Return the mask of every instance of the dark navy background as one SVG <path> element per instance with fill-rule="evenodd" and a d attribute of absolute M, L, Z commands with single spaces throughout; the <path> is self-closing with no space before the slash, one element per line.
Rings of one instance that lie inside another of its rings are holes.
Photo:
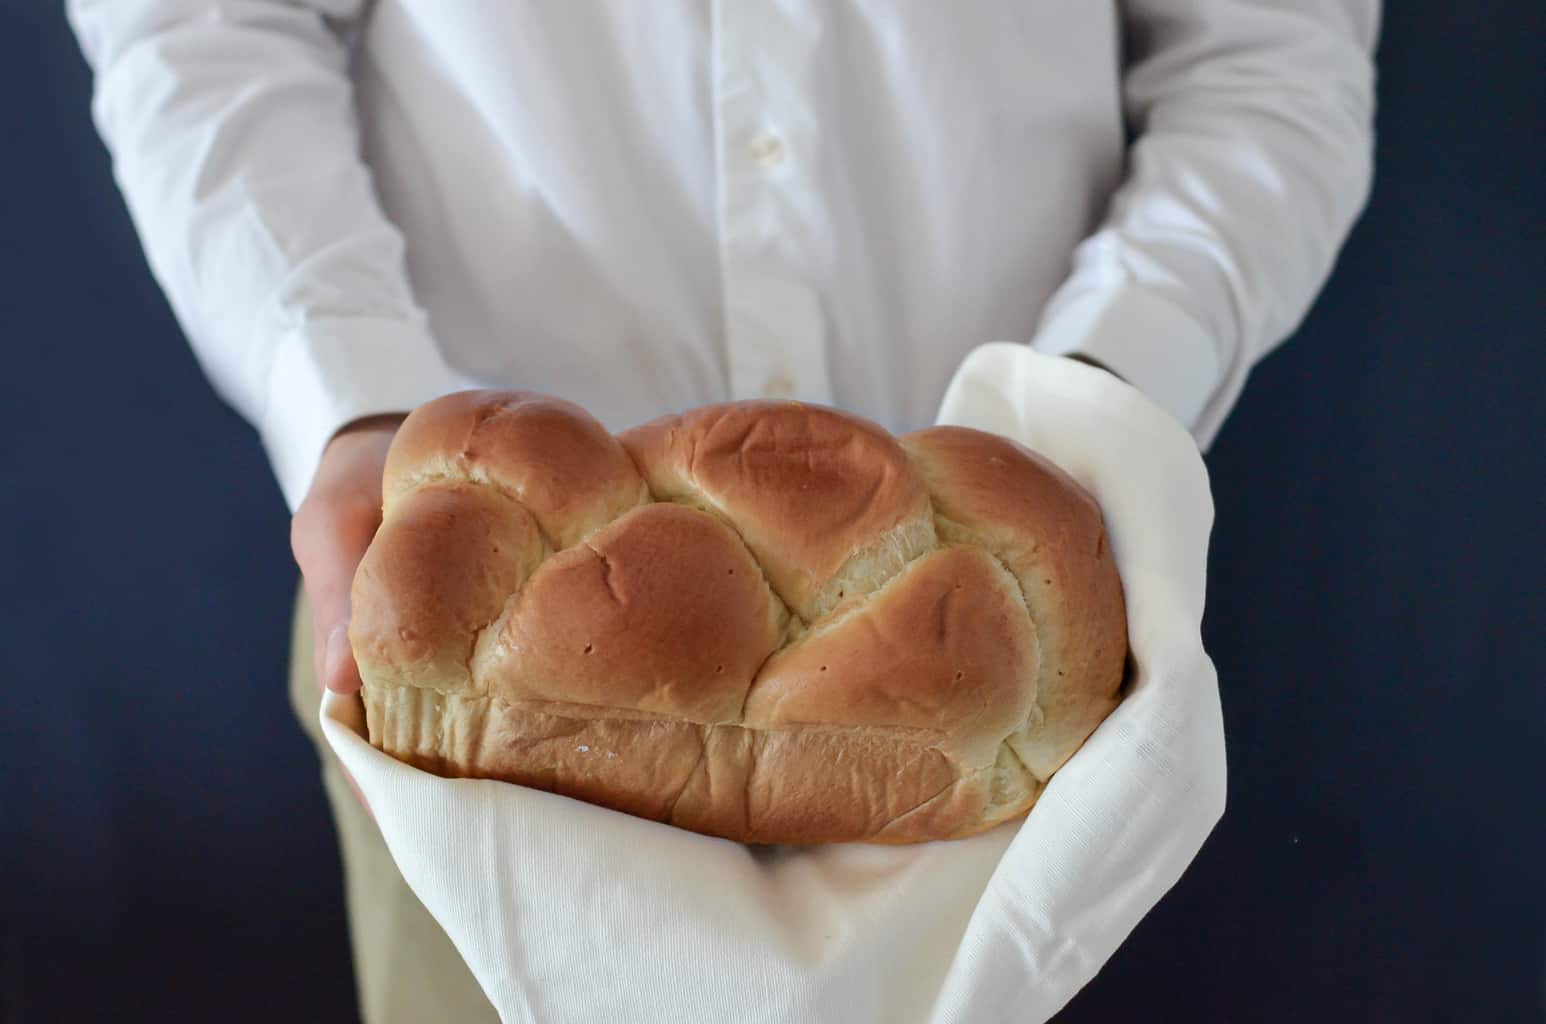
<path fill-rule="evenodd" d="M 1230 810 L 1193 868 L 1061 1019 L 1069 1021 L 1539 1021 L 1546 1017 L 1546 177 L 1546 5 L 1525 0 L 1450 3 L 1392 0 L 1384 20 L 1377 188 L 1325 294 L 1297 337 L 1262 365 L 1209 458 L 1218 503 L 1205 637 L 1220 669 L 1231 762 Z M 0 0 L 0 668 L 0 1020 L 345 1020 L 354 1006 L 336 852 L 312 752 L 291 718 L 284 692 L 288 615 L 296 577 L 287 546 L 287 514 L 253 433 L 213 396 L 150 277 L 88 117 L 89 78 L 55 2 Z"/>

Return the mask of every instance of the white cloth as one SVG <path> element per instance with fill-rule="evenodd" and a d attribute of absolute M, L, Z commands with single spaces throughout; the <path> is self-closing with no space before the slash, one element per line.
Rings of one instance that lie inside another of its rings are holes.
<path fill-rule="evenodd" d="M 1250 367 L 1299 323 L 1369 187 L 1377 0 L 655 0 L 68 0 L 70 18 L 97 76 L 94 113 L 155 272 L 214 384 L 260 431 L 290 506 L 304 497 L 326 439 L 350 418 L 406 409 L 462 385 L 521 387 L 577 400 L 614 429 L 712 401 L 773 395 L 837 404 L 899 431 L 927 424 L 958 365 L 978 345 L 1001 337 L 1097 359 L 1142 390 L 1208 444 L 1237 397 Z"/>
<path fill-rule="evenodd" d="M 1002 432 L 1045 454 L 1087 488 L 1103 506 L 1112 551 L 1123 579 L 1136 677 L 1131 692 L 1051 782 L 1028 818 L 971 839 L 907 847 L 836 846 L 761 851 L 505 783 L 438 779 L 378 753 L 363 739 L 360 701 L 329 694 L 321 713 L 325 736 L 359 784 L 409 885 L 446 930 L 505 1021 L 763 1022 L 816 1021 L 957 1024 L 1045 1021 L 1087 982 L 1189 863 L 1222 812 L 1226 771 L 1216 673 L 1199 640 L 1211 503 L 1205 468 L 1189 433 L 1134 389 L 1099 370 L 1008 343 L 984 347 L 967 360 L 946 396 L 940 420 Z"/>

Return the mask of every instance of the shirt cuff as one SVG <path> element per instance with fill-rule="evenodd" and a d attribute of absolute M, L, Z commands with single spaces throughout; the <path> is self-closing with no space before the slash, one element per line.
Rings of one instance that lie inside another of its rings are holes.
<path fill-rule="evenodd" d="M 397 320 L 367 319 L 315 320 L 279 338 L 269 371 L 264 410 L 259 419 L 259 432 L 289 509 L 294 512 L 310 488 L 324 448 L 340 427 L 365 416 L 408 412 L 424 402 L 467 386 L 444 362 L 433 339 L 421 325 Z"/>
<path fill-rule="evenodd" d="M 1087 294 L 1055 307 L 1042 323 L 1031 347 L 1047 355 L 1082 356 L 1099 363 L 1129 383 L 1192 431 L 1218 383 L 1220 369 L 1216 350 L 1209 334 L 1194 318 L 1166 299 L 1139 288 L 1123 287 L 1109 291 Z"/>

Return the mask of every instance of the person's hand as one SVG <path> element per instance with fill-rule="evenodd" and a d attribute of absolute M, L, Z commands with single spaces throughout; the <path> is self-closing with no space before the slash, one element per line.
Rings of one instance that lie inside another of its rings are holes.
<path fill-rule="evenodd" d="M 319 686 L 343 694 L 355 693 L 362 684 L 349 642 L 350 592 L 355 573 L 381 521 L 383 469 L 389 445 L 404 416 L 392 415 L 357 420 L 340 430 L 327 445 L 311 488 L 292 518 L 291 543 L 313 614 L 315 671 Z"/>

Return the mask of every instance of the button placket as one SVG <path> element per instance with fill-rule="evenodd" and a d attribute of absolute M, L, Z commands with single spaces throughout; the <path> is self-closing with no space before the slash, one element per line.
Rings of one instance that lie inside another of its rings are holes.
<path fill-rule="evenodd" d="M 714 5 L 716 156 L 720 179 L 718 217 L 726 361 L 732 398 L 802 398 L 819 402 L 831 398 L 825 363 L 825 320 L 818 295 L 806 281 L 810 273 L 809 256 L 790 240 L 800 234 L 789 220 L 799 208 L 800 170 L 790 130 L 791 124 L 810 130 L 799 85 L 810 68 L 815 41 L 781 5 L 753 5 L 717 0 Z"/>

